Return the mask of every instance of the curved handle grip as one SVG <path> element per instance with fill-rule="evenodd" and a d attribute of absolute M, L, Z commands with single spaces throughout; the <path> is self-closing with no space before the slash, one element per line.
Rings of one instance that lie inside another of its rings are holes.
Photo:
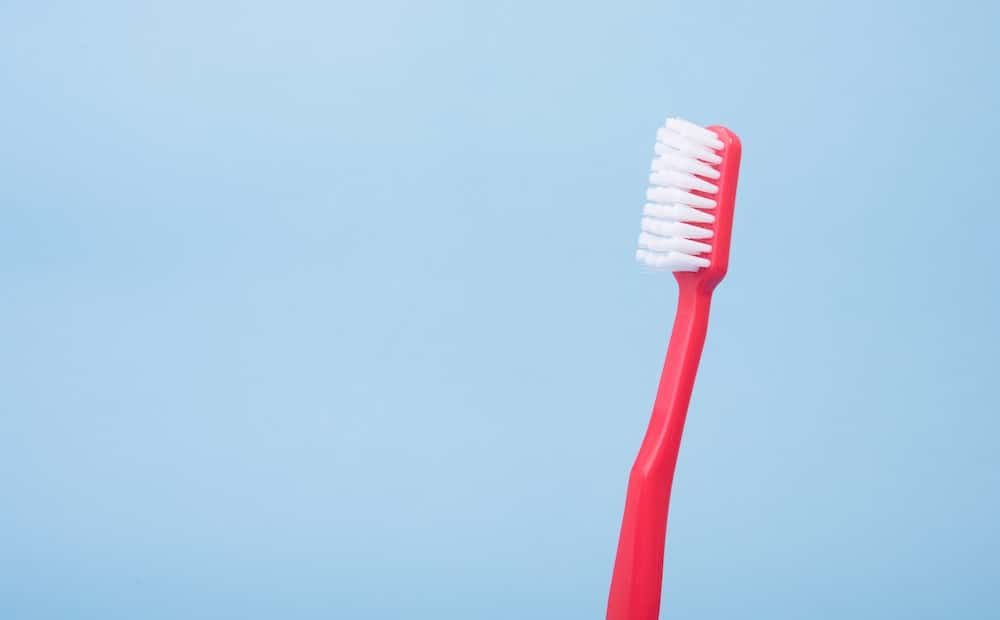
<path fill-rule="evenodd" d="M 688 278 L 686 274 L 677 274 L 680 290 L 673 330 L 648 429 L 630 475 L 626 502 L 608 604 L 607 620 L 654 620 L 658 619 L 662 582 L 663 558 L 670 493 L 686 415 L 706 335 L 711 299 L 711 287 L 702 286 L 697 278 Z"/>

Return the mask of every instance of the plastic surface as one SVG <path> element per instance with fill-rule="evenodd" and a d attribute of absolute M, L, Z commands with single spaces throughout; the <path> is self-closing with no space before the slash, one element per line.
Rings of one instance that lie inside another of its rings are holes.
<path fill-rule="evenodd" d="M 723 127 L 711 127 L 722 142 L 722 162 L 716 166 L 720 174 L 713 182 L 720 189 L 714 196 L 718 203 L 713 210 L 714 223 L 696 224 L 713 230 L 712 249 L 705 255 L 711 264 L 696 271 L 677 271 L 675 277 L 679 286 L 678 305 L 669 346 L 649 425 L 629 478 L 626 502 L 608 604 L 607 620 L 656 620 L 659 614 L 665 537 L 670 495 L 685 420 L 705 339 L 713 290 L 723 278 L 728 268 L 730 239 L 741 150 L 741 145 L 736 135 Z"/>

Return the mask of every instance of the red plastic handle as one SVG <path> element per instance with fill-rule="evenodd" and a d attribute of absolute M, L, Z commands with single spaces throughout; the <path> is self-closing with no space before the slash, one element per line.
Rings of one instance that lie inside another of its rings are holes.
<path fill-rule="evenodd" d="M 626 503 L 608 604 L 607 620 L 657 620 L 659 612 L 665 538 L 670 493 L 686 415 L 706 334 L 711 300 L 711 288 L 705 288 L 703 280 L 687 277 L 694 274 L 677 273 L 680 289 L 674 326 L 649 426 L 630 475 Z"/>

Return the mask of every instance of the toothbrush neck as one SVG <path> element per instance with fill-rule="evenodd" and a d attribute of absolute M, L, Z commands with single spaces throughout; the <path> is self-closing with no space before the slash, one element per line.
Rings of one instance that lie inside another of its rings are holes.
<path fill-rule="evenodd" d="M 697 372 L 706 336 L 711 303 L 713 286 L 705 286 L 703 280 L 679 278 L 680 288 L 672 333 L 660 382 L 653 408 L 651 423 L 639 459 L 654 477 L 665 476 L 669 483 L 679 447 L 681 435 Z"/>
<path fill-rule="evenodd" d="M 675 340 L 680 340 L 677 345 L 684 343 L 684 350 L 696 343 L 691 341 L 692 336 L 700 336 L 697 342 L 699 350 L 705 338 L 705 331 L 708 327 L 708 314 L 712 304 L 712 293 L 715 288 L 714 284 L 709 285 L 704 282 L 692 280 L 680 282 L 680 291 L 677 294 L 677 313 L 674 318 L 674 330 L 670 339 L 670 348 L 668 354 L 675 349 Z M 691 328 L 696 328 L 696 333 L 690 333 Z"/>

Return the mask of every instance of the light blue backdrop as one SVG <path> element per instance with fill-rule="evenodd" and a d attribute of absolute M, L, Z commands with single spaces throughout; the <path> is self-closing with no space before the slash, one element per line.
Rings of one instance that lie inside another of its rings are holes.
<path fill-rule="evenodd" d="M 676 484 L 665 575 L 664 617 L 708 619 L 983 618 L 1000 616 L 1000 458 L 997 199 L 999 9 L 990 2 L 708 2 L 222 2 L 5 2 L 0 12 L 0 613 L 4 619 L 594 619 L 602 617 L 628 468 L 645 425 L 670 327 L 675 289 L 671 277 L 642 273 L 632 258 L 655 127 L 669 114 L 736 129 L 745 147 L 730 275 L 719 291 Z"/>

